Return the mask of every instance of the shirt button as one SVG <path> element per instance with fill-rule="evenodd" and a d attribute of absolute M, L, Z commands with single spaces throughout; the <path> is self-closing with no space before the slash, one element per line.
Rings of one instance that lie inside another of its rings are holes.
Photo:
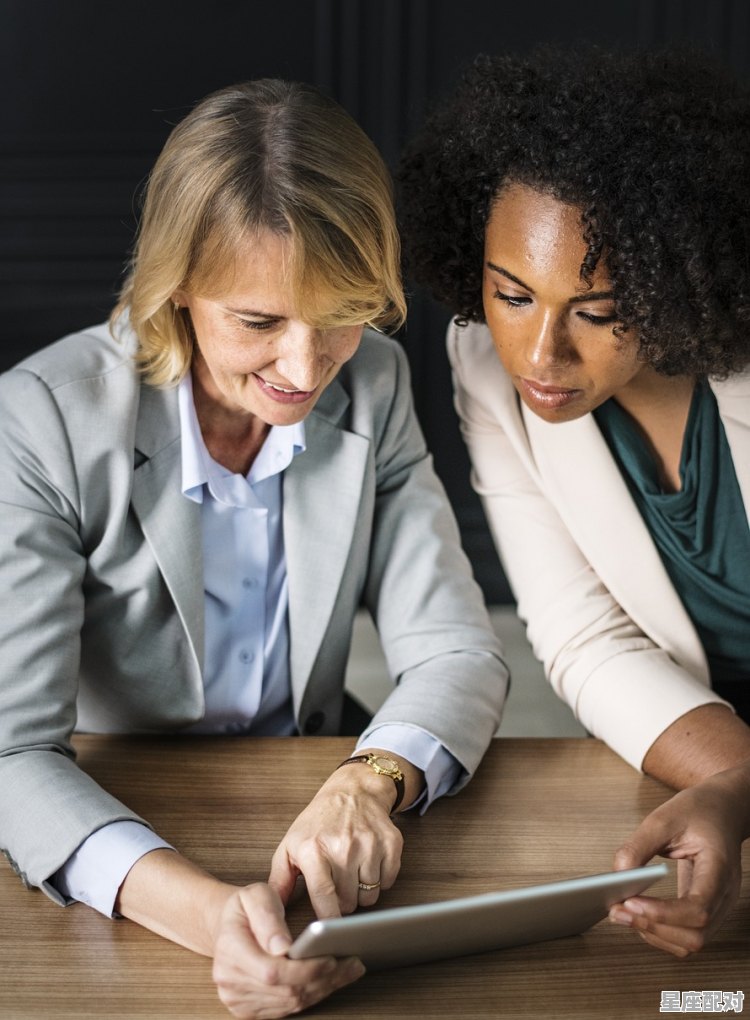
<path fill-rule="evenodd" d="M 325 722 L 325 714 L 321 711 L 314 711 L 308 718 L 304 725 L 304 733 L 308 735 L 312 735 L 316 733 L 321 729 Z"/>
<path fill-rule="evenodd" d="M 246 577 L 242 579 L 242 585 L 244 589 L 248 590 L 257 587 L 257 581 L 252 578 Z"/>
<path fill-rule="evenodd" d="M 243 649 L 239 654 L 239 658 L 242 663 L 247 664 L 254 662 L 255 657 L 254 653 L 248 651 Z"/>

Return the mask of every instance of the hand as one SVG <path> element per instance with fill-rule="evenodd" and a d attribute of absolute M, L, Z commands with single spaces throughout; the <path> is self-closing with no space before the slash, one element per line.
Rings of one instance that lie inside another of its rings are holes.
<path fill-rule="evenodd" d="M 644 896 L 635 897 L 612 907 L 609 917 L 613 922 L 633 927 L 649 943 L 681 958 L 699 951 L 709 940 L 738 899 L 741 882 L 741 843 L 750 833 L 750 769 L 744 765 L 717 774 L 677 794 L 646 817 L 634 834 L 615 854 L 614 867 L 619 870 L 642 866 L 657 854 L 678 860 L 678 899 L 666 900 Z"/>
<path fill-rule="evenodd" d="M 311 802 L 292 824 L 273 856 L 269 882 L 279 893 L 284 903 L 288 902 L 300 874 L 304 877 L 313 908 L 318 918 L 339 916 L 354 911 L 357 906 L 373 906 L 381 889 L 389 889 L 395 881 L 400 867 L 403 837 L 391 820 L 390 811 L 395 795 L 393 780 L 377 775 L 364 765 L 353 764 L 334 771 Z M 370 890 L 359 889 L 359 883 L 377 886 Z"/>
<path fill-rule="evenodd" d="M 292 941 L 284 919 L 284 908 L 278 894 L 266 885 L 256 884 L 237 890 L 227 901 L 221 913 L 214 939 L 213 975 L 220 999 L 234 1016 L 248 1020 L 283 1017 L 311 1006 L 341 987 L 361 977 L 365 970 L 361 962 L 353 957 L 337 960 L 329 956 L 297 961 L 287 959 L 285 955 Z"/>

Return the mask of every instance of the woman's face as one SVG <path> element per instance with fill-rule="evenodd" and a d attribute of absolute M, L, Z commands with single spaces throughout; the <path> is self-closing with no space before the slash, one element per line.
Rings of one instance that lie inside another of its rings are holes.
<path fill-rule="evenodd" d="M 319 329 L 303 321 L 295 307 L 286 267 L 290 253 L 288 239 L 267 230 L 248 240 L 239 250 L 233 283 L 226 291 L 209 297 L 180 289 L 172 298 L 189 311 L 198 347 L 193 362 L 193 381 L 219 409 L 242 418 L 252 414 L 268 425 L 291 425 L 305 418 L 344 363 L 354 355 L 360 342 L 363 326 L 353 326 Z"/>
<path fill-rule="evenodd" d="M 485 317 L 500 359 L 525 404 L 548 423 L 573 420 L 596 408 L 610 397 L 637 386 L 652 370 L 637 358 L 637 341 L 634 336 L 618 339 L 612 331 L 616 323 L 610 283 L 600 260 L 589 288 L 580 277 L 580 267 L 586 252 L 580 222 L 580 210 L 522 184 L 507 185 L 496 198 L 486 229 L 483 298 Z"/>

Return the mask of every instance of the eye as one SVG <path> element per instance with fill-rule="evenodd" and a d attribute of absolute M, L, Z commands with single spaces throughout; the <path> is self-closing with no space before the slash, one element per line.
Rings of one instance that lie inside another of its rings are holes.
<path fill-rule="evenodd" d="M 492 296 L 496 299 L 504 302 L 510 306 L 516 308 L 523 307 L 531 303 L 531 298 L 525 296 L 513 295 L 509 295 L 502 292 L 497 288 Z"/>
<path fill-rule="evenodd" d="M 243 328 L 255 332 L 261 332 L 269 330 L 278 324 L 280 320 L 276 319 L 268 319 L 258 320 L 239 318 L 238 320 Z"/>
<path fill-rule="evenodd" d="M 577 316 L 593 326 L 605 326 L 610 325 L 618 321 L 616 315 L 612 314 L 605 316 L 599 316 L 588 312 L 578 311 Z"/>

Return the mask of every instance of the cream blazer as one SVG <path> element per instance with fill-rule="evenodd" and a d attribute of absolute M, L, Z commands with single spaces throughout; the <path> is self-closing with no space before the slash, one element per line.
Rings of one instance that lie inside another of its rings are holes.
<path fill-rule="evenodd" d="M 709 671 L 701 643 L 592 415 L 567 423 L 549 424 L 528 410 L 519 399 L 496 354 L 487 326 L 473 323 L 465 327 L 449 326 L 447 342 L 454 378 L 456 405 L 472 462 L 473 486 L 478 491 L 532 647 L 556 693 L 569 704 L 582 724 L 637 768 L 651 745 L 666 728 L 687 711 L 720 699 L 710 688 Z M 712 383 L 746 509 L 750 508 L 750 372 Z"/>

